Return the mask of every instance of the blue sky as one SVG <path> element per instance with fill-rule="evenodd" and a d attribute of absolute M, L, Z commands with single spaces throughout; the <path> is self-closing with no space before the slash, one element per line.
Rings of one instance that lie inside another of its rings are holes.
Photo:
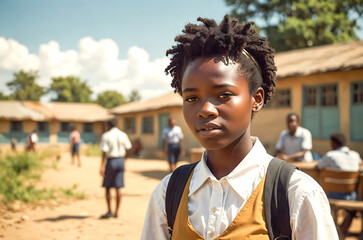
<path fill-rule="evenodd" d="M 186 24 L 190 22 L 196 23 L 199 16 L 221 20 L 224 15 L 230 12 L 230 7 L 226 6 L 223 0 L 148 0 L 53 0 L 0 0 L 0 92 L 7 94 L 11 93 L 5 84 L 13 79 L 13 73 L 20 70 L 31 71 L 38 71 L 37 84 L 49 88 L 52 77 L 74 75 L 87 82 L 93 92 L 93 98 L 105 90 L 115 90 L 127 96 L 132 90 L 138 90 L 144 99 L 151 98 L 172 91 L 170 87 L 170 76 L 165 76 L 164 70 L 170 60 L 165 56 L 165 51 L 173 45 L 175 36 L 179 34 Z M 46 101 L 50 100 L 50 96 L 46 96 L 41 100 Z M 358 35 L 363 39 L 363 30 Z"/>
<path fill-rule="evenodd" d="M 54 40 L 60 44 L 60 50 L 77 49 L 79 40 L 84 37 L 90 36 L 97 40 L 105 38 L 111 38 L 118 44 L 121 58 L 126 57 L 127 51 L 131 46 L 137 46 L 145 49 L 150 55 L 151 60 L 157 58 L 165 56 L 165 50 L 172 45 L 175 35 L 179 34 L 184 25 L 189 22 L 195 22 L 198 16 L 220 19 L 229 11 L 223 0 L 186 0 L 178 1 L 156 0 L 136 0 L 132 1 L 112 0 L 82 0 L 76 1 L 60 0 L 1 0 L 0 5 L 0 35 L 6 38 L 12 38 L 28 47 L 30 53 L 38 53 L 39 45 Z"/>

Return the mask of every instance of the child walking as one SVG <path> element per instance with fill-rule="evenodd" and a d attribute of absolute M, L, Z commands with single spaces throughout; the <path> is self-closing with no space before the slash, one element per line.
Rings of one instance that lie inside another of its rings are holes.
<path fill-rule="evenodd" d="M 300 171 L 294 171 L 288 183 L 287 194 L 290 219 L 291 236 L 270 237 L 263 208 L 268 204 L 264 202 L 264 186 L 268 184 L 265 180 L 268 167 L 273 157 L 268 154 L 258 138 L 251 136 L 250 129 L 252 118 L 270 99 L 276 83 L 276 68 L 274 62 L 274 52 L 265 38 L 258 36 L 252 28 L 252 22 L 243 25 L 226 15 L 220 24 L 210 19 L 198 18 L 202 25 L 190 24 L 186 25 L 182 35 L 176 37 L 177 45 L 167 51 L 167 55 L 171 55 L 171 62 L 165 71 L 172 76 L 171 86 L 183 97 L 183 112 L 186 123 L 201 145 L 206 149 L 200 161 L 195 166 L 185 186 L 176 215 L 174 224 L 168 229 L 167 211 L 165 205 L 166 191 L 171 174 L 165 177 L 153 192 L 149 202 L 141 238 L 143 240 L 190 239 L 300 239 L 339 239 L 330 212 L 329 204 L 323 190 L 312 178 Z M 279 223 L 280 219 L 272 219 L 273 224 Z"/>

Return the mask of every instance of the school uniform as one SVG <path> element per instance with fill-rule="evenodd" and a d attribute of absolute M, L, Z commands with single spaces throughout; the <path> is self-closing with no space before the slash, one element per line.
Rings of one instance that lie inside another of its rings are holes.
<path fill-rule="evenodd" d="M 166 141 L 166 145 L 168 157 L 168 161 L 171 165 L 172 163 L 176 164 L 178 162 L 181 148 L 180 147 L 180 142 L 184 137 L 181 128 L 178 126 L 174 126 L 172 127 L 168 127 L 163 130 L 163 135 L 162 133 L 163 139 Z"/>
<path fill-rule="evenodd" d="M 312 152 L 311 154 L 312 144 L 312 136 L 309 130 L 305 128 L 298 126 L 294 134 L 295 135 L 291 135 L 289 131 L 287 130 L 282 131 L 279 137 L 278 141 L 276 145 L 276 149 L 279 151 L 285 152 L 285 154 L 290 155 L 299 152 L 303 150 L 306 150 L 304 156 L 297 159 L 299 161 L 307 162 L 311 162 L 313 161 Z"/>
<path fill-rule="evenodd" d="M 253 137 L 253 148 L 234 170 L 226 176 L 218 180 L 214 176 L 210 171 L 206 163 L 205 154 L 196 166 L 190 179 L 187 200 L 181 201 L 174 227 L 173 239 L 182 239 L 174 233 L 182 231 L 193 232 L 193 239 L 234 239 L 231 234 L 241 231 L 242 236 L 247 237 L 253 235 L 257 232 L 261 234 L 259 239 L 268 239 L 267 231 L 263 213 L 263 201 L 261 197 L 265 177 L 268 165 L 273 157 L 268 154 L 258 139 Z M 324 192 L 318 184 L 309 176 L 300 171 L 295 171 L 291 177 L 288 190 L 292 235 L 292 239 L 317 239 L 338 239 L 334 223 L 330 213 L 330 207 Z M 170 178 L 170 174 L 164 178 L 151 195 L 141 238 L 143 240 L 163 240 L 169 239 L 168 227 L 165 209 L 165 195 L 168 182 Z M 257 223 L 251 227 L 257 228 L 250 232 L 251 223 Z M 179 219 L 178 214 L 184 217 Z M 245 218 L 250 219 L 245 222 Z"/>
<path fill-rule="evenodd" d="M 126 154 L 126 150 L 131 149 L 132 145 L 127 135 L 116 127 L 114 127 L 103 134 L 101 138 L 100 148 L 106 155 L 107 161 L 105 169 L 105 173 L 103 182 L 102 186 L 106 188 L 112 188 L 110 187 L 119 188 L 124 187 L 124 158 Z"/>
<path fill-rule="evenodd" d="M 334 150 L 329 151 L 318 161 L 317 167 L 320 169 L 326 168 L 337 169 L 344 171 L 359 171 L 359 167 L 362 161 L 359 154 L 355 151 L 351 150 L 346 146 L 342 146 Z M 330 198 L 348 200 L 357 200 L 358 196 L 356 191 L 353 191 L 349 193 L 341 192 L 328 192 L 327 195 Z"/>

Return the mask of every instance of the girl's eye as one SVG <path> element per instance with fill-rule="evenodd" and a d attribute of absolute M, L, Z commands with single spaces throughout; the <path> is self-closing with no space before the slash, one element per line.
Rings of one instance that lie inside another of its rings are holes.
<path fill-rule="evenodd" d="M 184 100 L 187 102 L 195 102 L 197 99 L 197 97 L 195 97 L 191 96 L 193 97 L 188 97 Z"/>
<path fill-rule="evenodd" d="M 222 93 L 217 97 L 220 99 L 227 99 L 232 96 L 232 93 L 226 92 L 227 93 Z"/>

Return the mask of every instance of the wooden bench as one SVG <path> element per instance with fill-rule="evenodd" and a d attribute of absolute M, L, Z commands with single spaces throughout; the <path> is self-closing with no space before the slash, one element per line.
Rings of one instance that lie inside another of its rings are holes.
<path fill-rule="evenodd" d="M 342 171 L 334 169 L 324 169 L 319 171 L 319 182 L 325 192 L 329 192 L 333 193 L 338 192 L 349 193 L 353 191 L 357 191 L 359 195 L 358 194 L 358 199 L 361 200 L 362 198 L 362 190 L 358 188 L 360 188 L 363 186 L 362 177 L 360 177 L 360 172 L 350 172 Z M 362 218 L 363 214 L 363 201 L 356 201 L 345 200 L 329 199 L 330 204 L 333 218 L 336 225 L 337 229 L 340 239 L 345 239 L 345 235 L 340 229 L 340 225 L 338 222 L 338 212 L 341 208 L 346 211 L 359 211 Z M 363 240 L 363 233 L 359 237 L 360 240 Z M 361 219 L 362 223 L 362 231 L 363 229 L 363 219 Z"/>

